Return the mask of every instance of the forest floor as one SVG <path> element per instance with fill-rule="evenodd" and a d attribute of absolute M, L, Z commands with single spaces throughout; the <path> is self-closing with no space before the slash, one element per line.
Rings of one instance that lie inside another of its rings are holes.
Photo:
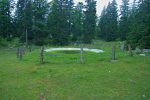
<path fill-rule="evenodd" d="M 22 60 L 16 59 L 16 49 L 11 49 L 1 48 L 0 51 L 0 100 L 39 100 L 40 94 L 42 94 L 48 100 L 150 100 L 150 56 L 143 56 L 135 55 L 132 57 L 128 56 L 128 52 L 122 52 L 119 48 L 119 43 L 114 42 L 112 43 L 101 42 L 97 42 L 90 45 L 84 45 L 84 47 L 89 48 L 96 49 L 100 49 L 106 52 L 102 53 L 84 52 L 84 58 L 85 64 L 80 64 L 80 51 L 64 51 L 44 52 L 44 64 L 40 64 L 39 60 L 40 50 L 41 49 L 37 49 L 31 52 L 28 52 L 24 55 Z M 111 49 L 113 45 L 116 45 L 116 55 L 117 61 L 111 61 Z M 73 45 L 68 47 L 74 47 Z"/>

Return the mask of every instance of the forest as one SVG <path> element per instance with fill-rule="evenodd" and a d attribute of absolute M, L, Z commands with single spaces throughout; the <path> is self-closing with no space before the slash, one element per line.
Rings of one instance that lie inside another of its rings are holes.
<path fill-rule="evenodd" d="M 95 0 L 85 0 L 85 4 L 81 2 L 75 5 L 73 0 L 53 0 L 49 3 L 48 0 L 18 0 L 16 4 L 14 0 L 0 0 L 0 45 L 3 45 L 3 41 L 11 41 L 14 39 L 18 39 L 18 42 L 25 44 L 44 45 L 67 45 L 71 43 L 77 43 L 81 42 L 86 43 L 91 43 L 95 39 L 109 41 L 107 42 L 116 41 L 124 41 L 131 44 L 133 48 L 137 47 L 142 48 L 150 48 L 150 0 L 135 0 L 130 5 L 129 0 L 122 0 L 122 4 L 119 9 L 115 0 L 114 0 L 104 7 L 102 12 L 100 16 L 97 16 L 96 11 L 96 5 L 97 5 Z"/>

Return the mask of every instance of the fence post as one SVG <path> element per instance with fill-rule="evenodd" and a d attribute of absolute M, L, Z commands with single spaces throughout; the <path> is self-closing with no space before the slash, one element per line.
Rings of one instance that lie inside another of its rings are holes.
<path fill-rule="evenodd" d="M 131 45 L 129 44 L 128 46 L 129 56 L 133 56 L 132 51 Z"/>
<path fill-rule="evenodd" d="M 84 54 L 83 47 L 81 47 L 81 52 L 80 50 L 81 58 L 81 64 L 84 64 Z"/>
<path fill-rule="evenodd" d="M 25 48 L 22 48 L 22 54 L 25 55 Z"/>
<path fill-rule="evenodd" d="M 16 49 L 16 55 L 18 59 L 19 57 L 19 48 Z"/>
<path fill-rule="evenodd" d="M 31 46 L 28 46 L 29 52 L 31 52 L 32 51 Z"/>
<path fill-rule="evenodd" d="M 22 58 L 22 48 L 19 48 L 19 56 L 21 60 Z"/>
<path fill-rule="evenodd" d="M 122 52 L 124 52 L 125 46 L 124 42 L 123 45 L 122 43 L 120 48 Z"/>
<path fill-rule="evenodd" d="M 39 100 L 46 100 L 46 99 L 43 93 L 41 93 L 39 97 Z"/>
<path fill-rule="evenodd" d="M 116 60 L 115 53 L 115 46 L 113 46 L 112 49 L 112 60 Z"/>
<path fill-rule="evenodd" d="M 41 47 L 40 56 L 40 63 L 43 64 L 43 62 L 44 56 L 43 58 L 44 54 L 43 55 L 44 51 L 44 47 Z"/>

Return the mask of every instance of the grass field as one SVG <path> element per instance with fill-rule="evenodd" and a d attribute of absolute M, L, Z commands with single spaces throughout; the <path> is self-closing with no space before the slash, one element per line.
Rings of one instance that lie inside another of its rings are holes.
<path fill-rule="evenodd" d="M 146 56 L 144 57 L 136 55 L 132 57 L 128 56 L 127 52 L 122 52 L 119 50 L 118 43 L 108 43 L 100 42 L 90 45 L 85 45 L 85 47 L 100 49 L 104 50 L 106 52 L 97 54 L 98 53 L 85 52 L 84 55 L 85 60 L 85 64 L 80 64 L 80 52 L 76 51 L 70 51 L 68 52 L 64 51 L 50 52 L 44 54 L 44 59 L 45 63 L 41 65 L 39 62 L 39 54 L 40 50 L 38 49 L 28 53 L 24 56 L 22 60 L 17 59 L 15 49 L 5 49 L 7 48 L 0 49 L 0 100 L 38 100 L 40 94 L 43 93 L 47 100 L 150 100 L 150 56 Z M 111 47 L 116 44 L 117 52 L 116 51 L 117 61 L 111 61 Z"/>

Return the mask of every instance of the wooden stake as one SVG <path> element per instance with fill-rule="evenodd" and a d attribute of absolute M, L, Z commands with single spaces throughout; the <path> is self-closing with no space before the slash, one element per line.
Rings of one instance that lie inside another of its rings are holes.
<path fill-rule="evenodd" d="M 81 48 L 81 53 L 80 51 L 81 57 L 81 64 L 84 64 L 84 51 L 82 46 Z"/>
<path fill-rule="evenodd" d="M 112 60 L 116 60 L 115 53 L 115 46 L 113 46 L 112 51 Z"/>
<path fill-rule="evenodd" d="M 16 55 L 18 59 L 19 57 L 19 48 L 16 49 Z"/>
<path fill-rule="evenodd" d="M 28 47 L 28 33 L 26 28 L 26 47 Z"/>
<path fill-rule="evenodd" d="M 132 51 L 131 45 L 129 44 L 128 46 L 129 56 L 133 56 Z"/>
<path fill-rule="evenodd" d="M 43 64 L 44 54 L 44 47 L 41 47 L 40 58 L 40 63 Z"/>
<path fill-rule="evenodd" d="M 29 52 L 33 51 L 31 50 L 31 46 L 28 46 L 29 50 Z"/>
<path fill-rule="evenodd" d="M 41 93 L 39 99 L 40 100 L 46 100 L 46 98 L 45 98 L 43 93 Z"/>
<path fill-rule="evenodd" d="M 22 48 L 19 48 L 19 58 L 22 59 Z"/>
<path fill-rule="evenodd" d="M 22 54 L 25 55 L 25 48 L 22 48 Z"/>

